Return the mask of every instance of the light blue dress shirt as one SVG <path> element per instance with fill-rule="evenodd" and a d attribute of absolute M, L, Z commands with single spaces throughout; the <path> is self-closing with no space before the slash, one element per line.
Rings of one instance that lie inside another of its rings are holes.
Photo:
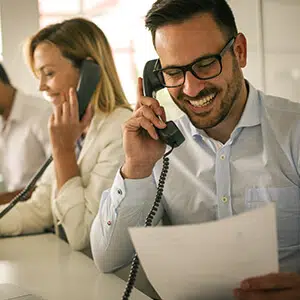
<path fill-rule="evenodd" d="M 204 132 L 194 127 L 186 115 L 175 122 L 184 135 L 186 140 L 180 147 L 174 149 L 170 157 L 170 164 L 160 208 L 153 224 L 158 223 L 162 216 L 167 216 L 172 225 L 199 223 L 226 218 L 264 205 L 269 202 L 276 203 L 280 271 L 300 272 L 300 201 L 299 192 L 300 180 L 299 171 L 300 135 L 300 104 L 284 99 L 265 95 L 249 85 L 249 96 L 242 117 L 226 143 L 222 144 L 211 139 Z M 133 254 L 133 248 L 126 228 L 133 226 L 142 226 L 155 198 L 156 186 L 162 167 L 162 161 L 158 161 L 151 177 L 138 180 L 123 180 L 118 172 L 111 189 L 103 193 L 98 214 L 92 226 L 91 235 L 92 250 L 96 264 L 104 271 L 109 272 L 129 263 Z"/>

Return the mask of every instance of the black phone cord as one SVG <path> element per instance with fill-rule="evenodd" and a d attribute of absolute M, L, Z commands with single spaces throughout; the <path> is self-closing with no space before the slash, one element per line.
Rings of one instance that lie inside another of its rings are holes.
<path fill-rule="evenodd" d="M 174 148 L 172 146 L 171 150 L 164 154 L 163 159 L 163 164 L 161 173 L 159 179 L 156 196 L 152 207 L 150 211 L 145 220 L 144 227 L 147 227 L 152 226 L 152 223 L 160 204 L 166 178 L 169 168 L 169 159 L 167 156 L 172 152 Z M 135 254 L 132 261 L 132 262 L 128 278 L 126 287 L 123 295 L 122 300 L 128 300 L 133 289 L 136 278 L 139 268 L 139 259 L 136 253 Z"/>
<path fill-rule="evenodd" d="M 32 178 L 25 188 L 17 195 L 10 201 L 9 205 L 4 208 L 0 213 L 0 219 L 6 215 L 18 202 L 25 200 L 28 194 L 36 184 L 36 183 L 42 175 L 50 163 L 52 162 L 53 158 L 51 155 L 44 163 Z"/>

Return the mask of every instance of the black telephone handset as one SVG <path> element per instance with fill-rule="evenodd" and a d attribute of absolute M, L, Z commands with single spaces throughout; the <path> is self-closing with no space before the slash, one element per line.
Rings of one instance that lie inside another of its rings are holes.
<path fill-rule="evenodd" d="M 164 87 L 160 82 L 156 75 L 153 71 L 155 65 L 157 61 L 156 59 L 146 62 L 143 73 L 143 85 L 144 95 L 148 97 L 156 97 L 156 92 Z M 183 143 L 185 139 L 181 132 L 173 121 L 166 121 L 167 127 L 163 129 L 156 129 L 159 136 L 162 141 L 173 148 L 177 147 Z"/>
<path fill-rule="evenodd" d="M 77 92 L 79 111 L 79 116 L 81 120 L 83 116 L 87 107 L 91 100 L 93 94 L 99 82 L 101 73 L 99 65 L 92 60 L 84 59 L 80 67 L 80 75 L 79 82 L 77 88 Z"/>

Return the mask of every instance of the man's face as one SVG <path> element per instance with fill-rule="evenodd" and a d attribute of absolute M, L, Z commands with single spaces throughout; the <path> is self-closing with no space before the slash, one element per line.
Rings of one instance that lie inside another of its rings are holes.
<path fill-rule="evenodd" d="M 206 80 L 199 80 L 189 71 L 186 72 L 185 82 L 182 86 L 174 88 L 168 88 L 170 94 L 174 102 L 181 110 L 187 114 L 194 126 L 200 129 L 206 129 L 211 128 L 222 122 L 229 114 L 234 104 L 238 102 L 243 82 L 243 75 L 241 70 L 246 64 L 246 42 L 243 36 L 238 35 L 233 46 L 224 55 L 222 59 L 222 73 L 214 78 Z M 156 49 L 160 59 L 162 68 L 170 66 L 179 66 L 186 65 L 203 56 L 219 54 L 228 41 L 220 30 L 218 26 L 209 14 L 196 15 L 183 23 L 163 26 L 156 31 L 155 42 Z M 235 50 L 236 55 L 233 55 L 231 49 Z"/>

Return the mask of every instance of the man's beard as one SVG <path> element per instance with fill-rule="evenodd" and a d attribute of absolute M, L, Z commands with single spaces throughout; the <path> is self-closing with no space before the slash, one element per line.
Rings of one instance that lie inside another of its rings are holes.
<path fill-rule="evenodd" d="M 207 120 L 203 120 L 212 112 L 205 112 L 197 114 L 190 112 L 185 106 L 180 104 L 190 100 L 196 100 L 211 94 L 217 93 L 219 94 L 221 90 L 215 86 L 210 86 L 206 88 L 199 92 L 197 96 L 192 98 L 182 93 L 178 95 L 177 101 L 173 100 L 178 107 L 187 115 L 194 126 L 199 129 L 206 129 L 213 128 L 224 120 L 228 115 L 234 103 L 240 95 L 242 87 L 243 80 L 243 76 L 237 61 L 235 57 L 233 57 L 233 63 L 232 72 L 233 76 L 232 79 L 228 85 L 227 93 L 221 102 L 219 112 L 213 119 Z"/>
<path fill-rule="evenodd" d="M 0 104 L 0 115 L 2 116 L 4 114 L 5 110 Z"/>

